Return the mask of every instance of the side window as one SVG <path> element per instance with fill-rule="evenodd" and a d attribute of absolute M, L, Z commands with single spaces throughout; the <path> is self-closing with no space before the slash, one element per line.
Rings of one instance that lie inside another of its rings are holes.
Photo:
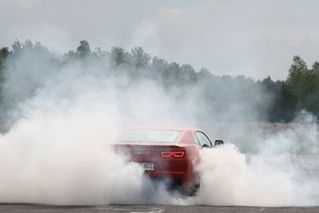
<path fill-rule="evenodd" d="M 193 138 L 195 143 L 201 146 L 202 146 L 199 141 L 196 135 L 194 133 Z"/>
<path fill-rule="evenodd" d="M 212 147 L 212 145 L 210 141 L 206 135 L 204 133 L 200 132 L 195 132 L 195 135 L 199 144 L 203 147 L 205 146 L 210 147 Z M 196 139 L 195 140 L 196 142 Z"/>

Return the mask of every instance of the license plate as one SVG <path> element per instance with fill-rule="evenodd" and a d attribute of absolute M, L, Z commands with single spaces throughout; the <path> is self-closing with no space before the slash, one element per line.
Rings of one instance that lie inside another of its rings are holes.
<path fill-rule="evenodd" d="M 140 163 L 140 164 L 144 169 L 146 171 L 153 171 L 154 169 L 154 163 L 144 162 Z"/>

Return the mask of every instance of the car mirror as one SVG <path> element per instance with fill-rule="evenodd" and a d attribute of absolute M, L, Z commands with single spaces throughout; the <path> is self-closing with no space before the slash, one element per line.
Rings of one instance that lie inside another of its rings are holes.
<path fill-rule="evenodd" d="M 214 145 L 215 146 L 223 145 L 224 144 L 223 140 L 215 140 Z"/>
<path fill-rule="evenodd" d="M 210 147 L 206 144 L 205 144 L 201 147 L 204 148 L 208 148 Z"/>

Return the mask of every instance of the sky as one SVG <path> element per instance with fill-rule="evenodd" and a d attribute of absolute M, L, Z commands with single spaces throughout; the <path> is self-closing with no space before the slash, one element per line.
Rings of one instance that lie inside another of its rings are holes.
<path fill-rule="evenodd" d="M 144 50 L 152 55 L 183 64 L 190 64 L 197 70 L 204 67 L 217 75 L 243 75 L 258 79 L 262 79 L 268 76 L 276 80 L 286 78 L 294 55 L 300 55 L 307 63 L 310 68 L 314 62 L 319 60 L 319 17 L 318 13 L 319 1 L 315 0 L 205 0 L 198 1 L 190 0 L 50 0 L 0 0 L 0 46 L 10 46 L 16 39 L 23 41 L 27 39 L 40 42 L 56 52 L 63 53 L 78 46 L 80 40 L 88 40 L 92 49 L 99 47 L 106 50 L 114 46 L 119 46 L 129 50 L 136 46 L 142 46 Z"/>

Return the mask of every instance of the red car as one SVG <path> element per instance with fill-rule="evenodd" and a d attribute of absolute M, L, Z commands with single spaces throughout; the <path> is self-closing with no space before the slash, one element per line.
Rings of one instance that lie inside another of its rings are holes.
<path fill-rule="evenodd" d="M 221 140 L 215 140 L 214 146 L 205 133 L 199 129 L 195 128 L 172 128 L 168 129 L 158 128 L 136 128 L 134 129 L 128 129 L 123 132 L 120 139 L 120 143 L 115 146 L 116 151 L 124 153 L 129 156 L 130 160 L 142 164 L 146 174 L 154 180 L 169 180 L 169 188 L 174 189 L 179 189 L 189 194 L 194 194 L 197 190 L 199 186 L 199 176 L 195 170 L 196 165 L 200 162 L 200 157 L 199 150 L 204 147 L 210 148 L 223 143 Z"/>

